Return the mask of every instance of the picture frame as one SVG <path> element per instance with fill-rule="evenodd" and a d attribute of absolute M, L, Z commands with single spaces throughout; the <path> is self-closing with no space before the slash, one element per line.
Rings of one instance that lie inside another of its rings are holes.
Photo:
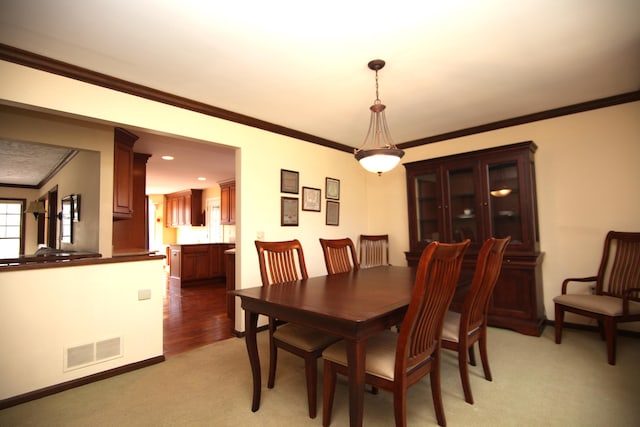
<path fill-rule="evenodd" d="M 299 172 L 285 169 L 281 169 L 281 193 L 299 194 Z"/>
<path fill-rule="evenodd" d="M 281 197 L 281 226 L 299 226 L 299 215 L 298 211 L 299 199 L 291 197 Z"/>
<path fill-rule="evenodd" d="M 339 226 L 339 202 L 327 200 L 326 205 L 326 225 L 335 226 Z"/>
<path fill-rule="evenodd" d="M 321 189 L 302 186 L 302 211 L 310 211 L 321 212 Z"/>
<path fill-rule="evenodd" d="M 339 200 L 340 198 L 340 180 L 334 178 L 326 177 L 325 184 L 325 195 L 326 199 L 330 199 Z"/>

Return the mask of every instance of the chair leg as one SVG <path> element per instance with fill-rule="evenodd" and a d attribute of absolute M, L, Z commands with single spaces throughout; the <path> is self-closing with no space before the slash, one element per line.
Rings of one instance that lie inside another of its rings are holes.
<path fill-rule="evenodd" d="M 325 360 L 324 365 L 323 397 L 323 419 L 322 421 L 323 427 L 328 427 L 331 422 L 331 418 L 336 382 L 336 371 L 331 362 Z"/>
<path fill-rule="evenodd" d="M 432 369 L 430 373 L 430 380 L 432 393 L 432 397 L 437 420 L 439 425 L 445 427 L 446 425 L 446 420 L 444 412 L 441 391 L 440 370 L 440 366 L 439 355 L 434 355 L 432 363 Z"/>
<path fill-rule="evenodd" d="M 474 404 L 470 384 L 468 366 L 468 352 L 463 349 L 468 345 L 466 340 L 462 340 L 459 344 L 458 359 L 459 371 L 465 397 L 465 401 L 470 404 Z"/>
<path fill-rule="evenodd" d="M 564 310 L 557 304 L 555 304 L 555 340 L 556 344 L 560 344 L 562 339 L 562 333 L 564 314 Z"/>
<path fill-rule="evenodd" d="M 270 389 L 274 387 L 276 371 L 277 361 L 277 347 L 274 341 L 270 339 L 270 362 L 269 366 L 268 387 Z"/>
<path fill-rule="evenodd" d="M 614 319 L 611 317 L 604 317 L 604 330 L 606 338 L 607 352 L 608 362 L 611 366 L 616 364 L 616 325 Z"/>
<path fill-rule="evenodd" d="M 469 362 L 472 366 L 476 366 L 475 353 L 473 345 L 468 348 Z"/>
<path fill-rule="evenodd" d="M 394 384 L 393 396 L 394 404 L 394 411 L 395 423 L 396 427 L 400 426 L 402 427 L 406 427 L 406 400 L 407 388 L 402 386 L 397 388 Z"/>
<path fill-rule="evenodd" d="M 308 403 L 309 417 L 313 419 L 316 417 L 317 409 L 317 357 L 306 357 L 305 360 L 305 370 L 307 387 Z"/>
<path fill-rule="evenodd" d="M 485 375 L 485 379 L 492 382 L 492 375 L 490 369 L 488 358 L 487 345 L 487 331 L 485 326 L 480 333 L 479 345 L 481 358 L 483 369 Z"/>

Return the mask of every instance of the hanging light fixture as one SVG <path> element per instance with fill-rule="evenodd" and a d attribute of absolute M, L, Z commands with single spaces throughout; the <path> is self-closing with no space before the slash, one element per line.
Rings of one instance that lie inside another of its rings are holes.
<path fill-rule="evenodd" d="M 373 105 L 370 108 L 371 112 L 369 128 L 363 143 L 360 147 L 354 150 L 355 157 L 365 169 L 378 175 L 391 170 L 397 165 L 404 154 L 404 152 L 396 147 L 392 139 L 386 122 L 385 111 L 386 106 L 379 100 L 378 87 L 378 71 L 385 66 L 385 61 L 378 59 L 374 59 L 367 64 L 370 69 L 375 71 L 376 93 L 376 98 Z M 373 148 L 366 148 L 370 145 Z"/>

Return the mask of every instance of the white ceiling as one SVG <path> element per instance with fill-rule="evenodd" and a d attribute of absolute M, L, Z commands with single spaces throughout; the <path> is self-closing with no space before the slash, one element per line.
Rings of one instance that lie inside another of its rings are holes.
<path fill-rule="evenodd" d="M 381 58 L 388 63 L 380 73 L 380 99 L 386 104 L 389 126 L 396 144 L 511 118 L 640 90 L 640 0 L 510 0 L 339 1 L 307 2 L 291 0 L 224 2 L 201 0 L 164 1 L 152 0 L 55 0 L 2 0 L 0 7 L 0 42 L 111 76 L 357 148 L 365 135 L 369 117 L 368 109 L 375 97 L 374 73 L 366 67 L 370 59 Z"/>

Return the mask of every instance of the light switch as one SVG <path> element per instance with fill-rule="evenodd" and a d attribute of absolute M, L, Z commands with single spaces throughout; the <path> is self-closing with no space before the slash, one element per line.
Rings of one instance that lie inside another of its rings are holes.
<path fill-rule="evenodd" d="M 138 300 L 147 300 L 151 298 L 151 290 L 149 289 L 141 289 L 139 290 L 138 291 Z"/>

